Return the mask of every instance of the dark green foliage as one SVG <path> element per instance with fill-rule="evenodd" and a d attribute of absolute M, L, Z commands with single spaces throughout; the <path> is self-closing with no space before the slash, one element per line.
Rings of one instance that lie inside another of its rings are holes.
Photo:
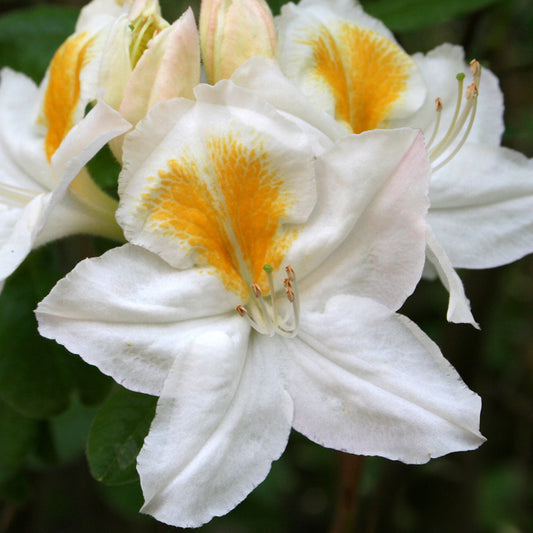
<path fill-rule="evenodd" d="M 154 415 L 157 398 L 137 393 L 121 388 L 113 393 L 100 409 L 95 418 L 90 433 L 88 443 L 88 456 L 92 472 L 95 478 L 107 484 L 118 484 L 130 482 L 137 478 L 136 465 L 136 458 L 145 438 Z"/>
<path fill-rule="evenodd" d="M 79 12 L 75 9 L 64 7 L 41 6 L 31 9 L 26 9 L 9 13 L 0 18 L 0 66 L 8 66 L 15 70 L 22 71 L 33 79 L 36 83 L 40 82 L 55 51 L 73 30 Z"/>

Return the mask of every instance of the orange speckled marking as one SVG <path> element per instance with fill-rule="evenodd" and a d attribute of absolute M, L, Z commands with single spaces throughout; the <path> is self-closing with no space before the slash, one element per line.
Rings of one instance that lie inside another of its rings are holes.
<path fill-rule="evenodd" d="M 322 25 L 317 34 L 302 43 L 312 47 L 314 64 L 311 76 L 320 83 L 327 85 L 335 100 L 335 118 L 349 126 L 354 133 L 359 133 L 379 127 L 386 119 L 392 107 L 402 96 L 407 87 L 407 82 L 415 64 L 403 50 L 388 39 L 376 32 L 343 20 L 331 28 Z"/>
<path fill-rule="evenodd" d="M 235 135 L 229 134 L 222 137 L 212 137 L 206 141 L 207 155 L 206 161 L 200 163 L 187 154 L 167 162 L 169 170 L 159 170 L 160 182 L 155 188 L 143 194 L 141 210 L 149 216 L 147 226 L 160 233 L 179 239 L 181 245 L 195 252 L 197 264 L 213 267 L 227 289 L 239 295 L 246 302 L 248 297 L 251 282 L 259 283 L 264 294 L 268 294 L 268 283 L 263 267 L 267 263 L 275 268 L 279 267 L 289 245 L 296 235 L 296 230 L 282 227 L 281 221 L 293 204 L 292 196 L 284 185 L 284 178 L 272 167 L 269 156 L 259 141 L 251 148 L 251 139 L 247 138 L 245 144 Z"/>
<path fill-rule="evenodd" d="M 71 128 L 76 124 L 76 113 L 80 98 L 80 73 L 90 59 L 90 50 L 95 38 L 88 38 L 84 32 L 72 36 L 64 42 L 55 54 L 50 64 L 49 79 L 44 99 L 43 110 L 47 132 L 45 139 L 45 152 L 49 161 Z"/>

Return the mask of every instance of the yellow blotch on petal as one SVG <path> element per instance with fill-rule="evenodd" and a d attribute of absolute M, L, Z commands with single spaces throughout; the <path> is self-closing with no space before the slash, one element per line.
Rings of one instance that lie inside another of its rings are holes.
<path fill-rule="evenodd" d="M 49 68 L 49 79 L 44 98 L 43 107 L 43 122 L 47 129 L 45 140 L 45 152 L 49 161 L 69 131 L 75 124 L 77 120 L 77 113 L 81 95 L 80 76 L 81 72 L 91 57 L 91 46 L 94 41 L 94 37 L 91 38 L 84 32 L 72 36 L 64 42 L 54 55 Z"/>
<path fill-rule="evenodd" d="M 313 37 L 300 42 L 311 47 L 313 51 L 313 66 L 311 70 L 311 77 L 320 84 L 325 84 L 335 101 L 335 118 L 350 128 L 352 132 L 358 133 L 384 126 L 393 106 L 399 102 L 408 86 L 408 79 L 415 66 L 414 61 L 399 47 L 391 41 L 374 31 L 343 20 L 331 27 L 321 26 L 319 30 Z"/>
<path fill-rule="evenodd" d="M 268 294 L 268 282 L 262 266 L 269 264 L 276 268 L 280 266 L 288 247 L 296 235 L 296 230 L 283 227 L 282 221 L 293 204 L 291 195 L 284 186 L 284 178 L 271 162 L 268 152 L 264 150 L 260 141 L 255 142 L 247 138 L 245 143 L 239 140 L 237 136 L 231 134 L 221 137 L 212 137 L 206 142 L 207 154 L 206 162 L 200 164 L 186 154 L 167 162 L 169 170 L 160 170 L 158 186 L 143 195 L 141 211 L 148 215 L 148 228 L 180 241 L 175 244 L 195 253 L 196 263 L 201 266 L 212 267 L 227 289 L 239 295 L 244 302 L 248 300 L 250 285 L 253 281 L 259 284 L 264 294 Z"/>

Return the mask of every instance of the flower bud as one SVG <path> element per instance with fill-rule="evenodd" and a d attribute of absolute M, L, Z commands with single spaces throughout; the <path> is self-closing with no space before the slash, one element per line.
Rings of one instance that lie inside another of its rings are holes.
<path fill-rule="evenodd" d="M 265 0 L 202 0 L 200 15 L 200 41 L 203 60 L 208 80 L 213 84 L 220 80 L 229 78 L 236 69 L 251 57 L 258 56 L 274 57 L 275 53 L 276 36 L 272 14 Z"/>
<path fill-rule="evenodd" d="M 177 97 L 193 98 L 193 89 L 200 81 L 200 51 L 198 34 L 192 8 L 189 9 L 173 24 L 159 32 L 154 36 L 136 64 L 126 85 L 120 108 L 121 114 L 129 121 L 134 124 L 144 117 L 150 108 L 158 102 Z"/>

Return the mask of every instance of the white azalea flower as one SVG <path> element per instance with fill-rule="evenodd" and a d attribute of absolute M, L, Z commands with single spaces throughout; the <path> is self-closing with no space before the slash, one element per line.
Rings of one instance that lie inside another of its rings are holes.
<path fill-rule="evenodd" d="M 28 77 L 5 68 L 1 71 L 0 102 L 0 281 L 10 275 L 32 249 L 54 239 L 77 233 L 87 233 L 105 236 L 112 239 L 123 240 L 122 232 L 113 217 L 118 203 L 101 191 L 83 167 L 106 142 L 127 130 L 131 126 L 121 116 L 104 104 L 99 104 L 81 121 L 87 101 L 80 88 L 80 82 L 65 73 L 74 71 L 82 76 L 85 67 L 84 50 L 88 50 L 89 40 L 84 36 L 70 40 L 56 53 L 41 91 Z"/>
<path fill-rule="evenodd" d="M 421 128 L 426 136 L 433 168 L 430 192 L 431 207 L 428 218 L 428 257 L 450 291 L 449 321 L 475 323 L 459 279 L 453 268 L 487 268 L 511 262 L 533 251 L 533 162 L 518 153 L 499 146 L 503 127 L 503 102 L 497 79 L 490 71 L 484 69 L 480 85 L 478 67 L 463 104 L 463 90 L 470 82 L 456 80 L 456 74 L 470 71 L 460 47 L 445 44 L 426 54 L 408 55 L 399 47 L 390 31 L 379 21 L 369 16 L 354 0 L 303 0 L 297 5 L 290 3 L 284 6 L 277 21 L 279 34 L 278 57 L 282 71 L 315 106 L 333 116 L 347 133 L 402 126 Z M 266 68 L 264 61 L 253 60 L 233 77 L 237 83 L 248 87 L 288 112 L 298 113 L 289 101 L 299 100 L 294 90 Z M 456 119 L 456 102 L 463 107 Z M 441 111 L 436 111 L 436 97 L 440 99 Z M 282 91 L 288 91 L 294 96 L 290 99 Z"/>
<path fill-rule="evenodd" d="M 155 418 L 137 461 L 145 502 L 144 511 L 169 524 L 194 527 L 230 510 L 263 480 L 286 446 L 291 426 L 319 444 L 357 454 L 377 455 L 418 464 L 451 451 L 474 449 L 484 440 L 478 431 L 480 400 L 463 383 L 429 338 L 407 319 L 394 313 L 414 288 L 423 269 L 429 168 L 421 134 L 411 128 L 350 135 L 335 143 L 314 128 L 285 114 L 228 80 L 214 86 L 200 85 L 195 89 L 196 102 L 178 99 L 158 104 L 125 140 L 118 219 L 131 243 L 80 263 L 38 306 L 39 332 L 61 343 L 130 389 L 159 396 Z"/>

